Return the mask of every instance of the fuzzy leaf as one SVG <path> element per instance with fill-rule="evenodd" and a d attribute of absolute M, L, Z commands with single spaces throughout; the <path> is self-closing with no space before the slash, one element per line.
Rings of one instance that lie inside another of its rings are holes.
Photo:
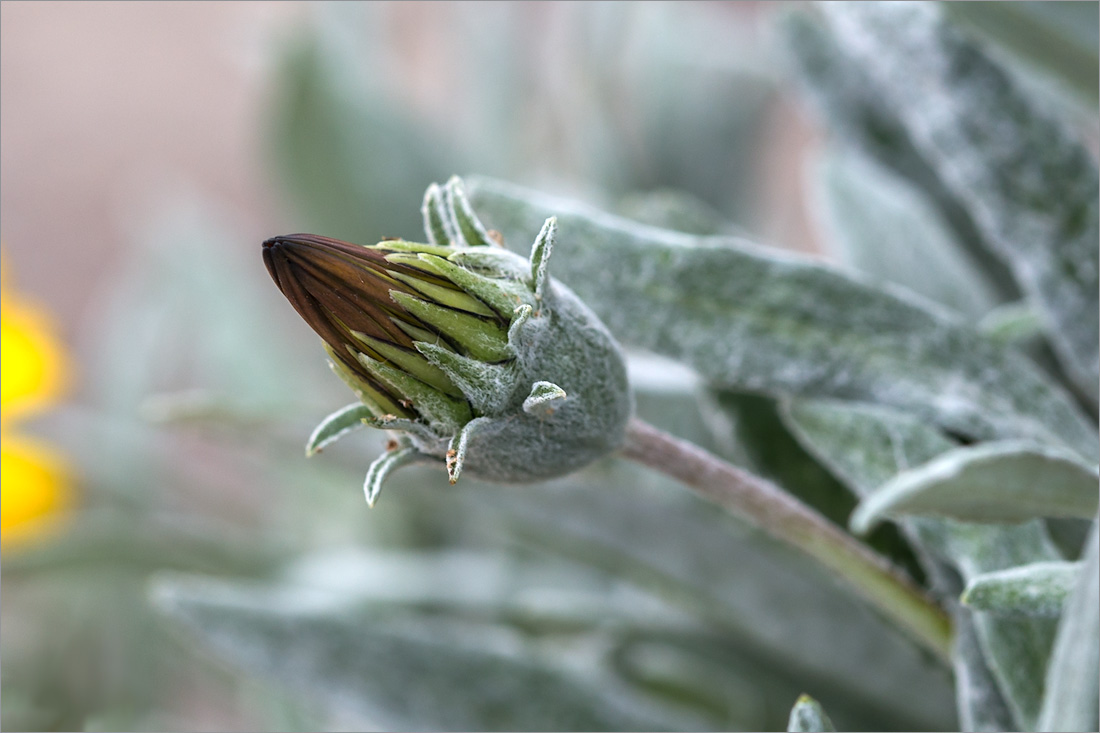
<path fill-rule="evenodd" d="M 912 417 L 887 408 L 845 404 L 832 401 L 797 400 L 789 405 L 785 415 L 797 437 L 858 494 L 865 496 L 897 474 L 951 450 L 954 445 L 940 431 Z M 1014 729 L 1033 729 L 1041 703 L 1042 681 L 1055 627 L 1049 619 L 1023 617 L 1013 618 L 977 612 L 970 613 L 978 643 L 977 647 L 959 646 L 956 653 L 971 653 L 980 648 L 982 658 L 959 659 L 957 665 L 969 672 L 957 678 L 961 718 L 974 721 L 1000 721 L 1011 715 Z M 1013 526 L 983 525 L 931 519 L 908 520 L 904 525 L 931 559 L 946 561 L 965 580 L 984 574 L 1034 562 L 1049 562 L 1061 559 L 1040 522 L 1032 521 Z M 983 682 L 987 673 L 995 680 L 1000 695 L 990 694 Z M 944 587 L 949 597 L 958 590 Z"/>
<path fill-rule="evenodd" d="M 868 70 L 817 16 L 801 12 L 792 12 L 786 17 L 782 28 L 794 67 L 804 82 L 807 95 L 833 132 L 924 193 L 950 226 L 969 258 L 995 287 L 1001 300 L 1018 300 L 1021 293 L 1011 273 L 1001 260 L 991 254 L 970 214 L 943 183 L 937 170 L 929 165 L 898 118 L 896 110 L 880 95 L 867 77 Z"/>
<path fill-rule="evenodd" d="M 545 556 L 523 560 L 509 553 L 458 551 L 377 551 L 342 549 L 311 554 L 295 562 L 280 579 L 279 589 L 307 589 L 316 604 L 354 602 L 419 618 L 418 609 L 430 608 L 434 614 L 455 618 L 498 619 L 494 625 L 512 625 L 539 636 L 548 631 L 552 634 L 536 653 L 576 664 L 579 655 L 587 675 L 607 669 L 646 699 L 638 702 L 672 702 L 672 707 L 706 715 L 706 722 L 680 718 L 668 722 L 674 729 L 715 730 L 778 730 L 786 721 L 789 710 L 785 703 L 806 683 L 771 661 L 753 656 L 667 601 L 624 580 Z M 839 718 L 855 729 L 889 726 L 888 716 L 865 715 L 859 705 L 833 693 L 824 693 Z M 480 489 L 474 481 L 461 492 L 447 493 L 480 514 L 485 497 L 469 494 Z M 917 724 L 898 717 L 895 728 Z M 453 514 L 445 520 L 453 527 Z"/>
<path fill-rule="evenodd" d="M 544 196 L 500 182 L 482 179 L 467 181 L 471 200 L 486 224 L 504 233 L 506 242 L 523 241 L 522 233 L 536 230 L 552 214 L 559 220 L 554 273 L 592 308 L 621 342 L 684 361 L 715 385 L 751 392 L 786 393 L 877 402 L 908 410 L 951 430 L 975 438 L 1026 438 L 1069 445 L 1090 460 L 1098 457 L 1097 433 L 1066 394 L 1020 355 L 989 342 L 970 329 L 931 310 L 902 291 L 885 288 L 821 264 L 731 238 L 697 237 L 639 225 L 572 202 Z"/>
<path fill-rule="evenodd" d="M 605 461 L 535 491 L 517 491 L 514 486 L 485 484 L 464 473 L 458 491 L 438 489 L 438 478 L 419 467 L 395 474 L 381 508 L 388 531 L 396 512 L 412 514 L 431 536 L 447 536 L 468 521 L 479 545 L 497 538 L 533 557 L 562 556 L 655 591 L 655 595 L 713 630 L 716 639 L 688 657 L 652 643 L 630 645 L 630 675 L 665 696 L 674 693 L 680 702 L 708 700 L 723 712 L 712 723 L 720 730 L 784 730 L 793 700 L 803 691 L 812 691 L 841 730 L 956 730 L 949 672 L 809 562 L 678 488 L 672 481 L 621 461 Z M 647 355 L 643 360 L 631 359 L 630 380 L 637 393 L 637 415 L 714 450 L 691 393 L 692 373 L 682 365 Z M 541 601 L 548 609 L 567 609 L 558 583 Z M 555 649 L 566 646 L 554 639 L 547 642 Z"/>
<path fill-rule="evenodd" d="M 865 498 L 900 472 L 924 463 L 958 446 L 940 430 L 914 417 L 882 406 L 848 403 L 832 400 L 793 399 L 787 401 L 781 414 L 793 433 L 803 445 L 861 498 Z"/>
<path fill-rule="evenodd" d="M 1070 453 L 1039 445 L 1005 442 L 959 448 L 917 468 L 901 473 L 862 501 L 850 520 L 852 531 L 862 534 L 885 517 L 909 514 L 941 517 L 980 522 L 1017 522 L 1038 517 L 1093 517 L 1100 500 L 1100 482 L 1095 469 L 1083 463 Z"/>
<path fill-rule="evenodd" d="M 776 400 L 762 396 L 706 389 L 699 399 L 703 419 L 712 432 L 721 452 L 733 462 L 777 483 L 835 523 L 843 526 L 857 503 L 851 491 L 817 462 L 790 433 L 780 416 Z"/>
<path fill-rule="evenodd" d="M 952 612 L 954 630 L 953 669 L 955 674 L 957 693 L 957 706 L 961 731 L 1009 731 L 1017 727 L 999 684 L 989 667 L 979 639 L 975 616 L 966 608 L 955 605 Z"/>
<path fill-rule="evenodd" d="M 810 562 L 680 490 L 671 482 L 622 462 L 604 467 L 586 480 L 583 473 L 540 492 L 518 492 L 503 486 L 480 497 L 479 510 L 507 517 L 521 543 L 633 579 L 712 625 L 744 654 L 755 658 L 760 674 L 772 674 L 779 659 L 783 677 L 797 682 L 799 689 L 815 689 L 841 729 L 927 729 L 953 725 L 947 674 L 904 635 L 842 589 Z M 889 710 L 890 723 L 874 710 Z M 764 729 L 758 721 L 748 729 Z M 894 671 L 884 674 L 883 662 Z"/>
<path fill-rule="evenodd" d="M 956 2 L 943 4 L 949 19 L 961 24 L 966 30 L 993 41 L 1024 59 L 1054 75 L 1085 100 L 1095 105 L 1098 100 L 1097 89 L 1100 84 L 1097 29 L 1098 24 L 1097 3 L 1093 2 Z"/>
<path fill-rule="evenodd" d="M 994 61 L 943 18 L 936 5 L 917 3 L 837 3 L 823 6 L 838 35 L 857 61 L 863 60 L 875 92 L 893 105 L 898 119 L 920 152 L 970 214 L 989 245 L 1008 264 L 1021 288 L 1042 311 L 1051 343 L 1070 376 L 1095 399 L 1100 378 L 1100 263 L 1100 186 L 1096 166 L 1085 147 L 1070 135 L 1065 125 L 1049 116 L 1049 109 L 1030 99 Z"/>
<path fill-rule="evenodd" d="M 979 317 L 988 312 L 998 300 L 983 274 L 959 247 L 955 234 L 923 193 L 886 169 L 854 151 L 838 148 L 826 153 L 815 168 L 814 183 L 832 254 L 840 261 L 859 270 L 910 289 L 967 317 Z"/>
<path fill-rule="evenodd" d="M 340 603 L 329 594 L 293 586 L 270 589 L 181 580 L 160 582 L 153 593 L 158 606 L 228 661 L 322 703 L 336 714 L 360 720 L 372 729 L 429 730 L 644 730 L 665 728 L 670 722 L 626 707 L 613 692 L 525 654 L 516 654 L 514 636 L 473 624 L 448 624 L 408 611 L 398 616 L 364 612 Z"/>
<path fill-rule="evenodd" d="M 851 490 L 836 478 L 794 438 L 780 415 L 780 407 L 774 399 L 758 395 L 738 394 L 727 391 L 707 390 L 700 395 L 701 413 L 719 448 L 718 454 L 760 476 L 770 479 L 838 525 L 844 526 L 857 502 Z M 918 578 L 921 572 L 916 566 L 911 550 L 893 525 L 884 525 L 877 528 L 866 540 L 869 545 Z"/>
<path fill-rule="evenodd" d="M 962 602 L 973 608 L 1008 615 L 1032 615 L 1056 617 L 1060 614 L 1065 600 L 1071 591 L 1081 572 L 1079 563 L 1061 562 L 1046 562 L 1029 564 L 991 573 L 976 576 L 969 582 L 962 596 Z"/>
<path fill-rule="evenodd" d="M 1098 522 L 1094 522 L 1085 549 L 1080 572 L 1074 590 L 1066 604 L 1048 669 L 1046 680 L 1046 694 L 1037 730 L 1052 731 L 1096 731 L 1098 723 L 1098 699 L 1100 656 L 1100 542 L 1098 538 Z"/>
<path fill-rule="evenodd" d="M 819 703 L 808 695 L 802 695 L 796 702 L 791 712 L 787 730 L 791 732 L 803 733 L 836 731 L 835 727 Z"/>
<path fill-rule="evenodd" d="M 691 619 L 655 596 L 622 581 L 613 580 L 582 567 L 545 558 L 527 559 L 505 552 L 453 549 L 427 550 L 379 550 L 358 546 L 321 550 L 294 557 L 279 576 L 279 585 L 288 589 L 309 589 L 328 598 L 333 605 L 377 603 L 415 608 L 431 607 L 480 615 L 496 612 L 525 616 L 532 621 L 553 620 L 579 622 L 606 619 L 640 624 L 647 621 L 661 628 L 692 629 Z M 570 603 L 541 603 L 548 593 L 558 593 Z"/>

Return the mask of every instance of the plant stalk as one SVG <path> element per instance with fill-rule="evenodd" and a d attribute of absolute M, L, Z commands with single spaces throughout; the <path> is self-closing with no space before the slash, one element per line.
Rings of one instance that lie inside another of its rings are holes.
<path fill-rule="evenodd" d="M 623 455 L 678 480 L 707 499 L 779 540 L 800 550 L 837 575 L 875 608 L 943 661 L 950 664 L 952 633 L 949 617 L 924 592 L 883 558 L 812 509 L 770 482 L 729 464 L 695 445 L 672 436 L 634 417 L 628 427 Z"/>

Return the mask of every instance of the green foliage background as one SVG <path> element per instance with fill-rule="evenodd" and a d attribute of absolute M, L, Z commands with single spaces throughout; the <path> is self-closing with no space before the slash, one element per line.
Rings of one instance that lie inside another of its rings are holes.
<path fill-rule="evenodd" d="M 360 433 L 306 463 L 299 447 L 315 421 L 348 400 L 314 340 L 265 280 L 258 256 L 241 258 L 234 230 L 208 201 L 185 201 L 153 217 L 103 311 L 93 403 L 66 411 L 45 427 L 73 453 L 86 479 L 87 507 L 54 542 L 4 556 L 5 607 L 3 727 L 25 729 L 187 729 L 175 696 L 231 689 L 247 722 L 273 730 L 336 728 L 507 730 L 731 729 L 854 730 L 1095 730 L 1097 723 L 1097 181 L 1095 149 L 1097 40 L 1068 15 L 1085 12 L 1095 28 L 1097 3 L 919 5 L 791 6 L 773 18 L 776 47 L 754 47 L 719 7 L 595 3 L 570 7 L 551 31 L 576 37 L 576 56 L 551 60 L 517 5 L 453 9 L 465 52 L 420 101 L 370 71 L 400 49 L 386 39 L 387 5 L 322 5 L 278 47 L 266 133 L 273 175 L 304 229 L 359 242 L 420 234 L 419 202 L 427 184 L 464 172 L 475 209 L 516 251 L 525 252 L 546 216 L 560 217 L 552 271 L 594 309 L 629 350 L 640 417 L 771 479 L 845 527 L 854 508 L 871 521 L 892 520 L 866 540 L 917 578 L 952 615 L 957 637 L 951 668 L 943 666 L 808 560 L 653 474 L 614 458 L 544 486 L 447 485 L 440 473 L 413 468 L 395 477 L 378 507 L 368 512 L 357 489 L 382 437 Z M 758 245 L 758 152 L 779 101 L 798 89 L 826 141 L 805 182 L 833 261 L 828 264 Z M 216 476 L 187 461 L 199 446 L 217 456 Z M 258 493 L 237 510 L 217 500 L 242 488 Z"/>

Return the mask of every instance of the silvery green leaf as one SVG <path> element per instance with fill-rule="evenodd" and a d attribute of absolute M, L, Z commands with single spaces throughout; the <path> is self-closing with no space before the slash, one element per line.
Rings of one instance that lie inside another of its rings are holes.
<path fill-rule="evenodd" d="M 820 696 L 839 726 L 925 728 L 952 725 L 949 684 L 945 672 L 908 639 L 803 558 L 680 489 L 675 483 L 618 461 L 587 470 L 535 493 L 486 487 L 478 505 L 507 522 L 518 539 L 544 553 L 553 553 L 636 581 L 714 628 L 745 654 L 759 655 L 757 663 L 805 689 L 830 688 L 830 696 Z M 845 701 L 862 701 L 855 710 L 841 708 Z M 891 722 L 873 711 L 889 709 Z M 783 660 L 781 670 L 772 668 L 774 658 Z M 885 659 L 893 672 L 883 674 Z"/>
<path fill-rule="evenodd" d="M 670 702 L 701 709 L 719 730 L 780 730 L 786 721 L 788 711 L 776 704 L 778 700 L 786 701 L 798 694 L 799 684 L 774 661 L 753 656 L 745 647 L 730 643 L 719 635 L 710 638 L 674 636 L 663 634 L 630 633 L 615 649 L 611 660 L 617 674 L 634 687 Z M 835 702 L 841 707 L 840 717 L 855 729 L 867 716 L 852 701 Z"/>
<path fill-rule="evenodd" d="M 1100 378 L 1100 309 L 1098 305 L 1100 217 L 1100 186 L 1096 166 L 1086 148 L 1070 134 L 1067 127 L 1029 98 L 993 60 L 942 17 L 939 7 L 925 3 L 837 3 L 822 6 L 848 51 L 865 65 L 875 93 L 889 102 L 918 150 L 971 215 L 990 247 L 1008 264 L 1022 290 L 1043 312 L 1047 333 L 1068 374 L 1095 399 Z"/>
<path fill-rule="evenodd" d="M 841 730 L 954 730 L 949 674 L 896 630 L 799 557 L 729 519 L 667 480 L 617 461 L 609 461 L 528 492 L 463 479 L 457 489 L 439 490 L 439 476 L 417 466 L 395 475 L 375 526 L 391 537 L 396 525 L 413 521 L 422 537 L 468 537 L 479 546 L 497 540 L 542 558 L 562 556 L 657 592 L 678 614 L 710 629 L 715 638 L 686 652 L 678 644 L 630 643 L 624 653 L 632 686 L 650 687 L 663 699 L 680 689 L 683 702 L 719 713 L 708 725 L 725 730 L 782 730 L 792 702 L 803 690 L 813 690 Z M 565 576 L 548 577 L 547 588 L 526 590 L 523 580 L 534 575 L 530 568 L 507 564 L 497 573 L 490 566 L 477 573 L 488 580 L 458 583 L 471 601 L 452 594 L 461 565 L 441 565 L 426 576 L 425 604 L 438 609 L 442 604 L 501 609 L 502 613 L 559 617 L 572 623 L 596 616 L 607 624 L 628 613 L 611 599 L 618 596 L 636 614 L 653 612 L 617 584 L 601 591 L 600 605 L 563 591 Z M 638 415 L 698 444 L 716 448 L 699 418 L 689 369 L 650 357 L 631 360 L 631 382 L 638 388 Z M 392 596 L 375 589 L 377 600 L 412 604 L 418 591 L 401 588 L 425 567 L 414 562 L 394 562 L 369 585 L 393 585 Z M 477 601 L 478 587 L 494 586 L 514 604 L 500 604 L 489 591 Z M 295 576 L 316 583 L 322 574 L 312 563 Z M 345 578 L 362 572 L 340 564 L 324 575 Z M 592 612 L 580 618 L 569 609 L 582 608 Z"/>
<path fill-rule="evenodd" d="M 803 733 L 836 731 L 835 727 L 818 702 L 806 694 L 799 697 L 791 711 L 787 729 L 790 732 Z"/>
<path fill-rule="evenodd" d="M 997 296 L 981 272 L 960 248 L 956 236 L 923 192 L 868 158 L 849 149 L 835 147 L 827 151 L 811 172 L 815 196 L 827 233 L 827 243 L 834 257 L 853 268 L 905 287 L 970 318 L 981 317 L 997 303 Z"/>
<path fill-rule="evenodd" d="M 484 178 L 467 181 L 472 203 L 487 225 L 504 233 L 506 245 L 521 249 L 549 215 L 559 219 L 555 274 L 591 307 L 621 342 L 684 361 L 714 385 L 747 392 L 787 393 L 878 402 L 911 411 L 950 430 L 976 438 L 1027 438 L 1068 445 L 1092 460 L 1098 455 L 1096 432 L 1063 390 L 1051 383 L 1026 358 L 985 340 L 970 329 L 899 290 L 884 288 L 822 264 L 731 238 L 697 237 L 639 225 L 578 204 Z"/>
<path fill-rule="evenodd" d="M 1066 603 L 1046 677 L 1046 693 L 1037 729 L 1047 731 L 1094 731 L 1098 724 L 1098 668 L 1100 664 L 1100 541 L 1098 537 L 1099 522 L 1095 522 L 1086 544 L 1081 567 L 1074 590 Z"/>
<path fill-rule="evenodd" d="M 309 589 L 315 605 L 358 603 L 412 609 L 428 608 L 454 616 L 495 619 L 529 629 L 550 629 L 538 648 L 590 667 L 607 662 L 624 684 L 656 700 L 668 700 L 707 717 L 706 727 L 729 730 L 775 730 L 787 719 L 785 703 L 807 683 L 780 664 L 762 657 L 709 628 L 694 615 L 622 578 L 544 556 L 526 561 L 510 554 L 462 550 L 430 551 L 375 551 L 348 549 L 313 553 L 298 560 L 279 577 L 282 585 Z M 848 726 L 890 727 L 888 716 L 867 716 L 862 710 L 862 698 L 849 699 L 835 693 L 829 693 L 830 705 Z M 567 639 L 573 634 L 598 641 L 585 647 Z M 470 503 L 482 506 L 487 496 L 473 496 Z M 903 718 L 892 724 L 918 726 L 917 722 Z M 784 700 L 783 708 L 769 703 Z"/>
<path fill-rule="evenodd" d="M 790 403 L 785 414 L 796 436 L 856 492 L 865 496 L 897 474 L 952 450 L 953 444 L 941 432 L 917 419 L 887 408 L 819 400 L 797 400 Z M 957 677 L 959 705 L 963 708 L 963 720 L 1002 720 L 1003 710 L 978 708 L 966 710 L 967 704 L 996 706 L 1001 699 L 1011 713 L 1015 728 L 1032 729 L 1037 718 L 1042 692 L 1041 683 L 1055 628 L 1048 618 L 1010 618 L 979 612 L 971 614 L 984 662 L 1000 690 L 1000 697 L 964 687 L 970 679 L 980 682 L 984 675 L 977 659 L 960 660 L 958 665 L 971 669 L 971 675 Z M 951 564 L 964 580 L 1028 563 L 1058 561 L 1060 557 L 1039 520 L 1012 526 L 982 525 L 949 520 L 913 519 L 905 524 L 926 554 Z"/>
<path fill-rule="evenodd" d="M 1042 522 L 1036 520 L 1010 525 L 989 525 L 949 520 L 922 520 L 918 525 L 922 542 L 934 553 L 953 564 L 966 582 L 977 576 L 1035 562 L 1059 562 L 1062 558 L 1048 535 Z"/>
<path fill-rule="evenodd" d="M 938 173 L 915 147 L 910 135 L 900 121 L 894 108 L 884 100 L 867 77 L 868 70 L 863 62 L 856 59 L 830 29 L 815 15 L 793 11 L 786 17 L 782 27 L 789 55 L 809 97 L 832 131 L 923 192 L 934 204 L 953 231 L 969 257 L 994 286 L 1001 299 L 1016 300 L 1022 295 L 1008 268 L 988 250 L 972 217 L 942 182 Z"/>
<path fill-rule="evenodd" d="M 844 526 L 857 502 L 851 490 L 824 468 L 791 434 L 781 418 L 776 400 L 759 395 L 739 394 L 723 390 L 707 390 L 700 395 L 701 415 L 712 431 L 723 456 L 759 475 L 771 480 L 840 526 Z M 919 577 L 911 550 L 893 525 L 879 526 L 867 539 L 869 545 Z"/>
<path fill-rule="evenodd" d="M 973 616 L 980 646 L 1019 728 L 1027 730 L 1035 729 L 1043 692 L 1043 678 L 1056 630 L 1055 619 L 1022 616 L 1018 617 L 1001 616 L 987 612 L 974 612 Z M 980 575 L 1034 562 L 1051 562 L 1060 560 L 1060 556 L 1048 536 L 1042 523 L 1036 520 L 1017 525 L 998 526 L 961 523 L 950 520 L 923 520 L 919 526 L 921 542 L 930 551 L 953 564 L 965 582 Z"/>
<path fill-rule="evenodd" d="M 1100 498 L 1100 482 L 1094 467 L 1084 463 L 1070 452 L 1036 444 L 1013 442 L 994 442 L 956 449 L 916 468 L 900 473 L 862 501 L 850 520 L 852 531 L 862 534 L 887 516 L 913 515 L 934 516 L 974 522 L 1017 522 L 1038 517 L 1094 517 Z"/>
<path fill-rule="evenodd" d="M 781 414 L 794 435 L 858 496 L 866 497 L 900 472 L 922 464 L 958 446 L 940 430 L 915 417 L 887 407 L 833 400 L 792 399 L 787 401 Z"/>
<path fill-rule="evenodd" d="M 710 427 L 723 454 L 730 456 L 733 462 L 777 483 L 836 523 L 842 526 L 857 503 L 848 488 L 817 463 L 791 435 L 779 416 L 776 401 L 768 397 L 717 390 L 707 390 L 700 395 L 701 414 L 706 424 Z"/>
<path fill-rule="evenodd" d="M 320 605 L 326 597 L 331 604 L 366 603 L 439 608 L 482 614 L 520 615 L 532 622 L 582 623 L 613 619 L 617 623 L 646 623 L 663 628 L 684 630 L 699 628 L 688 615 L 631 584 L 572 564 L 542 559 L 534 561 L 499 552 L 452 549 L 432 551 L 345 549 L 312 552 L 301 556 L 283 570 L 279 580 L 288 587 L 309 588 Z"/>
<path fill-rule="evenodd" d="M 970 580 L 961 598 L 962 602 L 975 609 L 1008 615 L 1032 615 L 1056 617 L 1061 613 L 1065 599 L 1072 590 L 1081 572 L 1079 563 L 1063 562 L 1044 562 L 1025 565 L 976 576 Z"/>
<path fill-rule="evenodd" d="M 625 581 L 571 564 L 488 552 L 454 551 L 433 552 L 371 551 L 349 549 L 314 553 L 297 560 L 271 585 L 239 586 L 231 592 L 253 602 L 313 616 L 346 614 L 377 630 L 393 629 L 446 646 L 463 641 L 514 657 L 524 650 L 548 665 L 556 661 L 595 684 L 603 671 L 611 677 L 604 691 L 612 698 L 617 689 L 632 701 L 637 721 L 648 708 L 681 712 L 649 717 L 649 725 L 667 725 L 675 729 L 776 730 L 787 720 L 786 702 L 804 685 L 786 672 L 782 663 L 773 662 L 734 644 L 663 600 Z M 865 714 L 861 699 L 848 699 L 829 691 L 830 704 L 852 728 L 918 726 L 911 719 Z M 425 609 L 436 619 L 425 618 Z"/>
<path fill-rule="evenodd" d="M 967 609 L 955 604 L 952 612 L 954 632 L 953 668 L 955 674 L 960 731 L 1009 731 L 1016 726 L 998 683 L 988 666 L 978 638 L 974 615 Z"/>
<path fill-rule="evenodd" d="M 1022 2 L 1004 3 L 963 2 L 943 4 L 950 19 L 961 24 L 967 31 L 993 41 L 1025 60 L 1051 73 L 1083 98 L 1095 105 L 1100 77 L 1098 72 L 1097 4 L 1088 2 Z"/>
<path fill-rule="evenodd" d="M 676 724 L 638 706 L 629 707 L 620 692 L 543 661 L 524 650 L 516 635 L 503 627 L 438 619 L 406 609 L 388 614 L 379 609 L 369 612 L 332 602 L 332 596 L 293 586 L 258 587 L 221 582 L 165 579 L 154 587 L 155 604 L 227 661 L 250 672 L 266 677 L 326 706 L 335 715 L 374 728 L 397 730 L 604 730 L 657 729 Z"/>

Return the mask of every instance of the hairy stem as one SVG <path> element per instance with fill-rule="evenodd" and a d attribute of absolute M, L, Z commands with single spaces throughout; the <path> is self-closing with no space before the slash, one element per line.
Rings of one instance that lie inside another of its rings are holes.
<path fill-rule="evenodd" d="M 691 443 L 678 439 L 636 418 L 628 426 L 623 455 L 678 480 L 709 500 L 774 537 L 802 551 L 837 575 L 875 608 L 945 662 L 950 662 L 951 628 L 948 618 L 921 590 L 887 561 L 812 509 L 770 482 L 731 465 Z"/>

